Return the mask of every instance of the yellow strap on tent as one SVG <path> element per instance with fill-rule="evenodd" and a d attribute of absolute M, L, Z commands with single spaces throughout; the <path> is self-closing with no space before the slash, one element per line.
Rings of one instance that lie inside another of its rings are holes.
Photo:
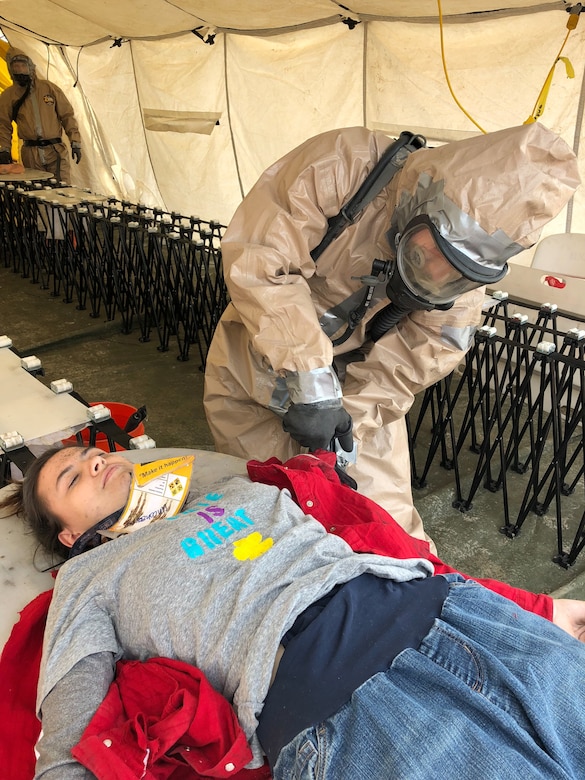
<path fill-rule="evenodd" d="M 539 94 L 531 115 L 525 120 L 524 124 L 534 123 L 543 114 L 550 89 L 555 68 L 560 60 L 565 64 L 567 78 L 574 78 L 574 69 L 568 58 L 560 56 L 572 30 L 576 28 L 580 15 L 580 10 L 575 13 L 569 11 L 569 18 L 567 22 L 567 33 L 560 49 L 546 78 L 543 86 Z"/>

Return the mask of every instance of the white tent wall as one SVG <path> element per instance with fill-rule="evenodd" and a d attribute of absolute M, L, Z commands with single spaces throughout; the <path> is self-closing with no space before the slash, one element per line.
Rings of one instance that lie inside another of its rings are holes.
<path fill-rule="evenodd" d="M 93 174 L 100 178 L 97 187 L 87 183 L 92 190 L 131 201 L 163 206 L 155 172 L 151 164 L 143 123 L 131 46 L 111 48 L 111 44 L 101 44 L 79 50 L 66 50 L 70 60 L 86 105 L 84 113 L 80 119 L 91 135 L 86 141 L 84 129 L 82 135 L 84 159 L 78 171 L 73 171 L 74 175 L 83 177 L 84 172 L 83 163 L 86 162 Z"/>
<path fill-rule="evenodd" d="M 480 131 L 458 107 L 449 92 L 441 62 L 440 29 L 436 20 L 365 21 L 352 29 L 341 23 L 272 34 L 217 33 L 211 46 L 190 32 L 166 38 L 122 40 L 119 47 L 110 40 L 82 48 L 50 46 L 5 26 L 4 31 L 11 44 L 30 52 L 40 71 L 61 86 L 74 104 L 83 136 L 84 159 L 79 167 L 73 166 L 74 183 L 128 200 L 227 223 L 238 203 L 268 165 L 309 136 L 334 127 L 365 124 L 395 135 L 403 128 L 426 132 L 431 143 Z M 458 100 L 481 127 L 489 132 L 526 121 L 566 34 L 567 13 L 558 8 L 508 16 L 481 14 L 445 19 L 444 39 L 449 78 Z M 585 182 L 581 96 L 585 65 L 585 21 L 572 32 L 563 52 L 575 69 L 575 79 L 567 78 L 563 64 L 558 62 L 542 120 L 581 153 L 581 171 Z M 219 124 L 209 132 L 160 132 L 144 128 L 144 110 L 175 112 L 200 112 L 219 115 Z M 585 185 L 573 200 L 570 231 L 585 232 Z M 565 211 L 545 230 L 545 235 L 566 230 Z M 518 261 L 528 262 L 523 252 Z"/>
<path fill-rule="evenodd" d="M 262 170 L 310 136 L 336 127 L 364 125 L 363 89 L 364 77 L 364 25 L 350 31 L 344 24 L 263 38 L 232 36 L 228 39 L 227 76 L 231 121 L 235 142 L 235 147 L 244 193 L 249 190 Z"/>
<path fill-rule="evenodd" d="M 168 40 L 147 42 L 135 41 L 131 44 L 140 104 L 142 109 L 159 110 L 174 112 L 199 112 L 219 115 L 219 124 L 212 126 L 211 133 L 199 132 L 160 132 L 145 129 L 146 144 L 162 198 L 167 210 L 209 219 L 227 220 L 241 197 L 237 179 L 237 173 L 226 106 L 225 72 L 224 53 L 225 39 L 222 35 L 213 46 L 206 45 L 192 34 Z"/>

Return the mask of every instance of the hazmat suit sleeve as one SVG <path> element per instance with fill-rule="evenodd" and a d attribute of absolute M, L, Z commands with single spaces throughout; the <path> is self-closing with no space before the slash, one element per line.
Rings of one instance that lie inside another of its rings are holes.
<path fill-rule="evenodd" d="M 328 218 L 335 215 L 357 189 L 390 141 L 386 136 L 374 134 L 361 127 L 343 131 L 333 131 L 309 140 L 267 170 L 239 207 L 222 241 L 223 258 L 227 285 L 231 299 L 246 327 L 256 351 L 266 358 L 275 371 L 304 373 L 330 367 L 333 359 L 332 343 L 320 327 L 311 289 L 328 284 L 316 278 L 316 266 L 309 253 L 319 243 L 326 231 Z M 334 270 L 335 276 L 350 278 L 352 272 L 342 265 Z M 366 260 L 368 273 L 373 257 Z"/>
<path fill-rule="evenodd" d="M 81 142 L 81 137 L 79 132 L 77 120 L 75 119 L 73 107 L 68 99 L 59 87 L 51 83 L 51 86 L 55 100 L 55 111 L 71 144 L 75 144 L 79 145 Z"/>

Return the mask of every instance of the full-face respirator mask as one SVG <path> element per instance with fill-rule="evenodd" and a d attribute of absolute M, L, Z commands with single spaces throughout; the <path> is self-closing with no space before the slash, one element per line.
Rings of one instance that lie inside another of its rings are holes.
<path fill-rule="evenodd" d="M 375 341 L 396 324 L 408 313 L 417 310 L 449 310 L 458 297 L 471 290 L 486 284 L 497 282 L 506 275 L 508 268 L 507 263 L 501 260 L 486 265 L 475 262 L 458 250 L 441 235 L 432 218 L 422 213 L 410 221 L 402 233 L 395 232 L 396 258 L 383 264 L 379 269 L 387 278 L 386 293 L 391 303 L 373 318 L 370 327 L 370 337 Z"/>
<path fill-rule="evenodd" d="M 30 58 L 22 54 L 17 54 L 9 59 L 8 63 L 8 67 L 11 77 L 15 83 L 22 87 L 27 87 L 32 83 L 35 67 Z"/>
<path fill-rule="evenodd" d="M 407 222 L 403 231 L 391 230 L 388 235 L 395 248 L 395 258 L 391 260 L 373 260 L 371 275 L 359 278 L 367 289 L 365 293 L 360 291 L 323 315 L 320 326 L 331 336 L 334 345 L 342 344 L 350 335 L 353 329 L 363 317 L 373 300 L 380 297 L 380 288 L 385 284 L 385 295 L 390 302 L 372 318 L 368 326 L 368 337 L 375 342 L 408 314 L 418 310 L 449 310 L 457 298 L 469 291 L 484 285 L 497 282 L 506 275 L 508 268 L 505 258 L 514 252 L 490 260 L 478 255 L 473 259 L 459 250 L 449 241 L 442 236 L 436 220 L 427 214 L 419 214 Z M 333 332 L 343 324 L 345 331 L 337 338 L 333 338 Z M 481 228 L 475 224 L 475 240 L 479 242 Z M 502 250 L 500 242 L 490 250 Z M 485 249 L 485 234 L 481 237 Z"/>

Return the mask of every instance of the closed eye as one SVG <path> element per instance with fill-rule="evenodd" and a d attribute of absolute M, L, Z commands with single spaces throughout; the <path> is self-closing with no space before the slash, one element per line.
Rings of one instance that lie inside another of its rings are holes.
<path fill-rule="evenodd" d="M 100 451 L 96 448 L 89 447 L 79 451 L 79 449 L 75 447 L 75 452 L 67 464 L 58 475 L 56 479 L 55 485 L 58 489 L 62 479 L 64 480 L 66 477 L 75 471 L 77 461 L 85 461 L 91 456 L 94 451 Z M 67 489 L 73 486 L 74 483 L 78 475 L 77 473 L 69 483 L 65 482 L 63 484 L 68 485 Z"/>

